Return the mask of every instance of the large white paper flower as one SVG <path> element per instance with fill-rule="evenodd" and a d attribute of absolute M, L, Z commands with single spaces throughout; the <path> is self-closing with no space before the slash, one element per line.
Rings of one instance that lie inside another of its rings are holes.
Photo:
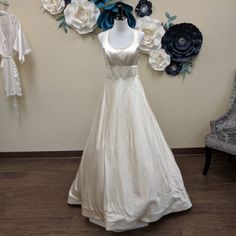
<path fill-rule="evenodd" d="M 71 26 L 80 34 L 86 34 L 93 31 L 96 27 L 96 22 L 98 17 L 100 13 L 99 9 L 97 8 L 93 2 L 89 2 L 88 0 L 71 0 L 73 1 L 69 4 L 68 4 L 64 11 L 65 19 L 66 23 Z"/>
<path fill-rule="evenodd" d="M 171 60 L 170 57 L 171 56 L 167 54 L 164 49 L 155 49 L 157 50 L 152 50 L 149 55 L 149 64 L 153 70 L 158 71 L 162 71 L 166 69 L 170 64 Z"/>
<path fill-rule="evenodd" d="M 141 52 L 144 53 L 148 54 L 152 50 L 161 48 L 161 40 L 165 33 L 165 31 L 160 21 L 156 19 L 152 19 L 151 17 L 147 16 L 138 19 L 136 23 L 136 28 L 139 30 L 144 32 L 144 37 L 139 47 Z"/>
<path fill-rule="evenodd" d="M 62 12 L 63 12 L 65 5 L 65 4 L 64 0 L 42 0 L 42 4 L 43 8 L 44 9 L 48 12 L 53 15 L 58 14 Z"/>

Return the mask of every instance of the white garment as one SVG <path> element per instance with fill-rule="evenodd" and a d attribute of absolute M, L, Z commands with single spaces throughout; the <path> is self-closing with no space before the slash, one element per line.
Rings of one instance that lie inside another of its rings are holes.
<path fill-rule="evenodd" d="M 132 44 L 124 49 L 115 49 L 109 42 L 109 30 L 104 32 L 105 36 L 102 43 L 107 69 L 107 75 L 103 92 L 100 97 L 99 103 L 93 119 L 92 125 L 76 176 L 70 188 L 68 196 L 68 204 L 81 204 L 83 216 L 89 217 L 90 221 L 103 227 L 107 230 L 117 232 L 147 226 L 149 222 L 156 221 L 168 213 L 182 211 L 191 208 L 192 204 L 186 191 L 181 174 L 174 157 L 165 139 L 148 102 L 139 76 L 137 64 L 139 52 L 138 48 L 140 41 L 139 32 L 134 29 L 134 39 Z"/>
<path fill-rule="evenodd" d="M 22 92 L 19 74 L 14 59 L 17 51 L 18 53 L 18 59 L 22 64 L 25 60 L 25 55 L 32 51 L 29 46 L 22 30 L 21 24 L 16 16 L 8 14 L 6 11 L 1 11 L 0 14 L 0 55 L 2 60 L 1 62 L 1 66 L 3 70 L 3 77 L 4 83 L 5 93 L 7 97 L 12 96 L 21 96 Z"/>

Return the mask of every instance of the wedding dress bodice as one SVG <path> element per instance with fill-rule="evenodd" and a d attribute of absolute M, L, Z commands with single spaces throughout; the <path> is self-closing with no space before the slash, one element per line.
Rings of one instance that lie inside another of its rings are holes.
<path fill-rule="evenodd" d="M 138 68 L 137 68 L 139 53 L 139 45 L 140 41 L 139 34 L 138 30 L 134 29 L 133 30 L 133 39 L 129 46 L 121 49 L 117 49 L 113 47 L 109 41 L 109 36 L 110 30 L 105 31 L 105 36 L 102 42 L 102 46 L 105 60 L 107 68 L 107 75 L 108 77 L 117 78 L 122 78 L 124 79 L 133 78 L 138 75 Z"/>
<path fill-rule="evenodd" d="M 106 64 L 110 66 L 126 66 L 137 65 L 138 58 L 139 52 L 138 48 L 140 39 L 139 38 L 139 34 L 137 30 L 133 29 L 133 39 L 130 45 L 129 46 L 125 48 L 119 49 L 114 48 L 109 41 L 109 36 L 110 30 L 105 31 L 105 36 L 102 45 L 104 53 Z"/>

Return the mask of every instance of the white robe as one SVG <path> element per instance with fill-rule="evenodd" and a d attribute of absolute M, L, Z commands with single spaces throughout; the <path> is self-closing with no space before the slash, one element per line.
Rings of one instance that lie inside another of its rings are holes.
<path fill-rule="evenodd" d="M 14 58 L 18 52 L 18 59 L 22 64 L 25 60 L 25 55 L 32 51 L 28 44 L 25 36 L 22 29 L 20 22 L 16 16 L 8 14 L 6 11 L 0 11 L 0 44 L 1 66 L 3 71 L 3 75 L 5 94 L 7 97 L 12 96 L 21 96 L 22 94 L 20 79 L 17 67 L 15 63 Z"/>

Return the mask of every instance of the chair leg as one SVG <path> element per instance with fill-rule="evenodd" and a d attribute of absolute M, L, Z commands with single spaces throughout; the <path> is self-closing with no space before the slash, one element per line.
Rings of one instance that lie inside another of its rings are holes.
<path fill-rule="evenodd" d="M 233 155 L 232 154 L 228 154 L 228 159 L 227 157 L 229 164 L 232 160 Z"/>
<path fill-rule="evenodd" d="M 205 149 L 205 164 L 204 169 L 202 174 L 205 175 L 206 175 L 209 169 L 211 162 L 211 158 L 212 150 L 211 148 L 206 146 Z"/>

